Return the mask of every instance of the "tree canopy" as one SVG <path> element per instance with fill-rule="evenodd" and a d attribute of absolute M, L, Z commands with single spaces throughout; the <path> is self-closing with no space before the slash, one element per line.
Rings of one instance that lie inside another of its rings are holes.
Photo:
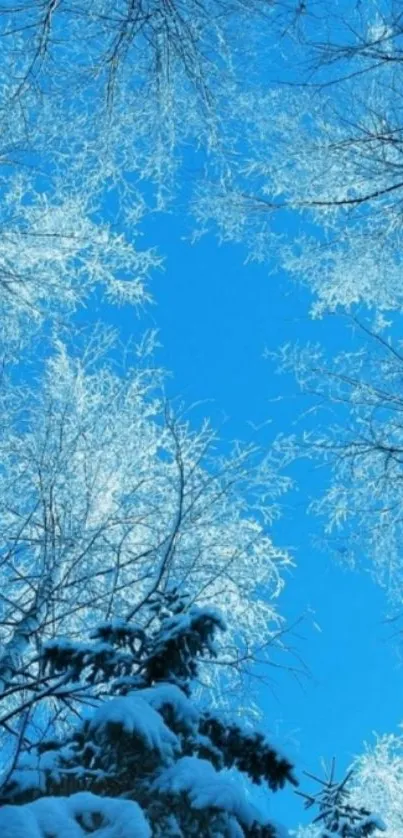
<path fill-rule="evenodd" d="M 261 785 L 266 797 L 297 781 L 292 762 L 255 723 L 260 713 L 254 684 L 264 682 L 270 667 L 283 666 L 298 677 L 300 664 L 286 657 L 288 625 L 277 602 L 294 561 L 273 535 L 281 496 L 292 484 L 283 468 L 302 455 L 320 459 L 330 470 L 330 489 L 311 506 L 328 516 L 327 535 L 342 531 L 336 550 L 349 558 L 364 551 L 379 581 L 401 602 L 402 351 L 400 338 L 391 340 L 386 312 L 393 311 L 392 333 L 402 307 L 401 258 L 403 8 L 399 0 L 352 5 L 288 0 L 100 0 L 27 2 L 0 5 L 0 514 L 0 832 L 8 838 L 191 838 L 281 838 L 286 833 L 255 801 L 254 788 Z M 166 395 L 166 374 L 156 361 L 156 332 L 133 327 L 133 345 L 124 347 L 108 324 L 108 311 L 119 306 L 139 316 L 152 299 L 152 278 L 164 265 L 158 242 L 151 241 L 152 219 L 179 210 L 192 242 L 213 229 L 220 241 L 242 243 L 249 261 L 259 261 L 308 287 L 313 317 L 347 312 L 369 345 L 330 359 L 316 346 L 280 349 L 282 368 L 295 372 L 299 385 L 336 410 L 336 423 L 263 446 L 221 440 L 209 421 L 195 422 L 189 406 Z M 385 737 L 357 761 L 350 782 L 324 781 L 321 792 L 306 799 L 320 808 L 310 835 L 366 838 L 390 829 L 391 838 L 399 833 L 400 738 Z"/>

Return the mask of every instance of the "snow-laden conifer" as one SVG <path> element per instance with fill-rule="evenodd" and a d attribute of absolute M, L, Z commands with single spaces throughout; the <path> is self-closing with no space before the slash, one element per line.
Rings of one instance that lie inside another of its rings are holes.
<path fill-rule="evenodd" d="M 0 824 L 5 834 L 18 838 L 45 838 L 52 818 L 55 838 L 70 834 L 78 837 L 88 833 L 105 838 L 149 838 L 187 838 L 194 835 L 228 838 L 275 838 L 276 831 L 245 792 L 239 774 L 274 791 L 295 780 L 291 763 L 270 744 L 266 737 L 224 717 L 210 708 L 197 706 L 191 691 L 203 659 L 216 656 L 216 634 L 225 630 L 225 624 L 216 609 L 192 605 L 188 597 L 174 590 L 163 595 L 155 595 L 147 607 L 148 620 L 141 626 L 132 620 L 113 620 L 98 624 L 87 641 L 55 639 L 45 645 L 40 656 L 43 675 L 54 680 L 53 700 L 58 704 L 67 704 L 71 714 L 61 727 L 54 724 L 54 737 L 35 742 L 34 731 L 27 731 L 12 765 L 1 786 Z M 77 707 L 87 706 L 85 717 L 77 718 Z"/>

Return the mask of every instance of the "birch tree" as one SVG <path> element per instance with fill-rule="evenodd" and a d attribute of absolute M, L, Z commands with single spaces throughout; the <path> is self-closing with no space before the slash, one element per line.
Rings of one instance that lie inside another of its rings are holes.
<path fill-rule="evenodd" d="M 0 227 L 0 311 L 5 324 L 5 345 L 20 341 L 48 318 L 65 318 L 85 303 L 94 288 L 116 301 L 143 304 L 150 297 L 149 277 L 162 260 L 153 249 L 138 247 L 139 224 L 146 212 L 164 209 L 180 194 L 183 205 L 188 202 L 189 148 L 194 155 L 197 171 L 206 163 L 225 171 L 238 151 L 238 129 L 235 104 L 245 89 L 254 88 L 266 48 L 258 42 L 264 30 L 269 41 L 286 26 L 288 5 L 245 0 L 136 3 L 83 2 L 71 8 L 54 1 L 34 6 L 26 2 L 14 7 L 6 5 L 0 10 L 2 65 L 0 69 Z"/>
<path fill-rule="evenodd" d="M 48 2 L 35 9 L 25 2 L 15 8 L 6 6 L 2 9 L 2 36 L 6 49 L 13 50 L 15 60 L 13 78 L 15 85 L 14 99 L 20 98 L 28 89 L 39 89 L 47 94 L 56 89 L 61 79 L 75 84 L 75 88 L 89 85 L 95 77 L 100 81 L 100 91 L 110 98 L 124 73 L 135 75 L 137 82 L 149 74 L 157 84 L 166 81 L 169 74 L 179 66 L 188 80 L 195 96 L 200 96 L 208 107 L 209 88 L 217 65 L 228 50 L 234 50 L 235 31 L 241 32 L 241 26 L 252 20 L 261 24 L 274 18 L 277 4 L 263 0 L 233 0 L 220 3 L 215 0 L 205 0 L 199 3 L 194 0 L 177 0 L 169 4 L 154 2 L 113 3 L 101 1 L 90 3 L 84 1 L 68 9 L 58 2 Z M 281 15 L 285 21 L 288 6 L 278 3 Z M 288 12 L 294 8 L 290 2 Z"/>
<path fill-rule="evenodd" d="M 20 718 L 27 696 L 42 690 L 38 654 L 44 642 L 62 634 L 75 641 L 96 622 L 116 617 L 134 619 L 154 595 L 171 587 L 185 586 L 193 601 L 220 606 L 228 616 L 228 628 L 215 664 L 204 668 L 200 686 L 208 683 L 217 696 L 225 694 L 225 683 L 241 691 L 249 685 L 257 661 L 269 663 L 276 650 L 284 647 L 284 627 L 275 604 L 282 587 L 282 569 L 291 564 L 288 556 L 272 544 L 269 527 L 276 514 L 276 496 L 286 488 L 286 481 L 276 477 L 272 464 L 253 447 L 236 446 L 226 457 L 215 452 L 215 435 L 207 423 L 194 433 L 184 414 L 174 412 L 164 400 L 160 377 L 155 369 L 129 368 L 118 373 L 101 354 L 112 349 L 107 340 L 101 350 L 96 339 L 71 355 L 60 341 L 45 365 L 40 386 L 12 391 L 3 387 L 4 421 L 0 443 L 1 454 L 0 497 L 1 512 L 0 679 L 3 694 L 9 701 L 3 734 L 17 736 L 12 721 Z"/>
<path fill-rule="evenodd" d="M 277 270 L 279 264 L 293 277 L 307 286 L 313 292 L 313 313 L 317 315 L 362 304 L 380 310 L 402 308 L 401 281 L 401 212 L 402 182 L 401 147 L 402 121 L 401 76 L 401 3 L 356 4 L 344 9 L 318 3 L 301 18 L 301 42 L 280 65 L 276 75 L 285 83 L 252 91 L 236 104 L 244 152 L 230 172 L 222 172 L 200 186 L 195 201 L 195 211 L 201 231 L 213 225 L 224 239 L 245 242 L 249 258 L 265 262 Z"/>
<path fill-rule="evenodd" d="M 367 743 L 362 754 L 358 756 L 354 762 L 354 795 L 361 798 L 366 805 L 371 805 L 381 811 L 387 824 L 387 838 L 397 838 L 401 831 L 403 820 L 403 813 L 401 805 L 401 786 L 403 777 L 402 742 L 401 733 L 378 735 L 372 744 Z"/>
<path fill-rule="evenodd" d="M 355 319 L 356 350 L 342 352 L 332 360 L 319 344 L 303 347 L 285 346 L 280 354 L 280 369 L 295 374 L 306 403 L 304 429 L 292 436 L 279 438 L 277 443 L 287 463 L 297 457 L 310 458 L 323 466 L 327 474 L 326 487 L 320 497 L 312 499 L 311 511 L 319 515 L 324 523 L 324 539 L 337 558 L 349 564 L 366 564 L 394 603 L 401 603 L 403 593 L 401 556 L 402 550 L 401 484 L 402 480 L 402 394 L 401 390 L 403 359 L 401 341 L 392 338 L 387 331 L 374 331 L 372 327 Z M 311 413 L 313 422 L 306 418 Z"/>

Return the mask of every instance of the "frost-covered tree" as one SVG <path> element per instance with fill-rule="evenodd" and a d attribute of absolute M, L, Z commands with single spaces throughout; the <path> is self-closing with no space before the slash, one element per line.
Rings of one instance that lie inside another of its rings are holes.
<path fill-rule="evenodd" d="M 374 2 L 331 6 L 327 3 L 304 4 L 305 12 L 300 17 L 300 42 L 284 57 L 276 72 L 285 84 L 252 91 L 236 104 L 243 152 L 230 170 L 201 185 L 195 207 L 201 229 L 215 223 L 224 239 L 246 242 L 250 258 L 268 262 L 277 271 L 280 263 L 290 274 L 313 291 L 315 314 L 361 303 L 381 309 L 402 309 L 401 270 L 402 237 L 401 210 L 403 184 L 402 171 L 402 10 L 400 2 Z"/>
<path fill-rule="evenodd" d="M 239 117 L 235 103 L 256 84 L 276 33 L 288 31 L 287 17 L 293 19 L 294 3 L 265 0 L 180 0 L 133 3 L 86 0 L 70 7 L 52 0 L 33 7 L 28 1 L 15 6 L 5 3 L 0 9 L 2 64 L 0 71 L 0 231 L 0 313 L 7 327 L 5 344 L 27 338 L 28 327 L 38 327 L 44 319 L 66 317 L 94 291 L 106 290 L 108 298 L 144 304 L 148 298 L 148 273 L 160 263 L 154 250 L 137 248 L 138 223 L 148 210 L 162 209 L 180 192 L 182 208 L 189 198 L 189 148 L 204 179 L 203 165 L 221 173 L 229 171 L 239 152 Z"/>
<path fill-rule="evenodd" d="M 371 807 L 377 811 L 381 812 L 387 826 L 387 838 L 397 838 L 402 833 L 403 823 L 402 789 L 403 781 L 403 739 L 401 733 L 397 734 L 390 734 L 377 737 L 374 744 L 367 745 L 363 753 L 355 759 L 353 766 L 352 789 L 354 800 L 360 799 L 363 805 Z"/>
<path fill-rule="evenodd" d="M 402 527 L 403 412 L 402 389 L 403 355 L 400 341 L 355 320 L 355 350 L 342 352 L 332 360 L 320 346 L 292 347 L 286 345 L 280 353 L 280 368 L 295 375 L 314 421 L 304 420 L 305 430 L 291 437 L 278 439 L 278 443 L 286 462 L 298 458 L 310 458 L 324 466 L 327 476 L 322 494 L 312 500 L 311 510 L 324 518 L 325 540 L 338 558 L 350 564 L 365 560 L 366 565 L 371 567 L 375 577 L 395 603 L 401 603 L 403 594 L 402 557 L 403 534 Z M 305 407 L 301 403 L 301 412 L 306 416 Z"/>
<path fill-rule="evenodd" d="M 318 824 L 317 833 L 320 838 L 363 838 L 386 831 L 386 827 L 380 816 L 372 814 L 373 806 L 371 802 L 371 810 L 362 805 L 355 805 L 349 784 L 351 779 L 352 772 L 349 772 L 341 782 L 337 782 L 334 778 L 334 760 L 327 780 L 324 781 L 312 775 L 312 779 L 319 783 L 321 787 L 319 792 L 313 795 L 297 792 L 305 798 L 305 808 L 314 806 L 319 810 L 319 814 L 315 817 L 313 823 Z"/>
<path fill-rule="evenodd" d="M 373 744 L 367 744 L 363 753 L 354 760 L 348 787 L 350 797 L 349 801 L 353 807 L 362 807 L 370 811 L 380 813 L 382 820 L 386 826 L 385 835 L 389 838 L 400 838 L 403 828 L 403 810 L 402 801 L 403 779 L 403 736 L 399 733 L 378 736 Z M 297 833 L 298 838 L 317 838 L 320 833 L 320 827 L 314 826 L 300 829 Z"/>
<path fill-rule="evenodd" d="M 68 7 L 52 0 L 35 6 L 24 2 L 15 7 L 5 3 L 0 9 L 2 60 L 0 71 L 0 314 L 4 330 L 1 336 L 0 355 L 19 356 L 21 345 L 47 321 L 69 317 L 95 293 L 104 292 L 107 301 L 143 304 L 149 299 L 149 276 L 162 261 L 153 248 L 138 248 L 139 225 L 146 212 L 162 208 L 187 185 L 189 147 L 194 151 L 199 169 L 204 161 L 224 172 L 238 148 L 237 121 L 232 119 L 233 104 L 248 84 L 254 86 L 266 48 L 257 46 L 256 38 L 264 30 L 270 42 L 276 29 L 277 11 L 285 27 L 287 4 L 255 0 L 217 0 L 132 3 L 93 0 Z"/>
<path fill-rule="evenodd" d="M 133 85 L 151 82 L 162 87 L 170 83 L 180 67 L 194 97 L 200 97 L 203 106 L 208 110 L 218 68 L 224 69 L 228 53 L 235 52 L 235 39 L 250 22 L 267 26 L 269 33 L 278 12 L 284 26 L 287 14 L 291 14 L 298 4 L 277 3 L 273 0 L 222 0 L 201 0 L 174 0 L 169 5 L 160 0 L 128 3 L 105 0 L 83 1 L 65 9 L 57 2 L 48 2 L 35 9 L 27 2 L 15 7 L 4 5 L 2 9 L 1 35 L 5 46 L 5 55 L 14 54 L 12 78 L 14 86 L 12 101 L 22 101 L 27 91 L 40 92 L 43 97 L 57 92 L 61 82 L 73 84 L 75 89 L 89 88 L 96 78 L 99 91 L 111 99 L 122 78 L 132 76 Z"/>
<path fill-rule="evenodd" d="M 101 620 L 119 618 L 134 619 L 154 595 L 172 585 L 184 586 L 195 602 L 219 606 L 228 617 L 228 629 L 217 660 L 204 668 L 200 686 L 209 685 L 224 696 L 226 684 L 241 690 L 248 685 L 255 659 L 270 662 L 271 650 L 282 647 L 284 627 L 274 603 L 282 587 L 281 569 L 289 564 L 289 556 L 274 547 L 270 537 L 270 522 L 276 513 L 275 496 L 287 484 L 277 478 L 270 462 L 253 447 L 236 446 L 226 455 L 215 452 L 215 434 L 207 424 L 193 432 L 183 412 L 175 414 L 162 395 L 160 373 L 146 365 L 118 370 L 102 353 L 113 352 L 107 336 L 101 346 L 95 337 L 81 349 L 75 334 L 73 355 L 59 341 L 34 386 L 5 386 L 0 392 L 2 403 L 0 498 L 0 546 L 2 583 L 0 597 L 0 688 L 7 706 L 0 719 L 3 741 L 18 734 L 14 725 L 24 708 L 47 695 L 37 654 L 45 642 L 64 633 L 73 641 Z"/>
<path fill-rule="evenodd" d="M 83 189 L 74 182 L 47 179 L 48 195 L 35 186 L 35 179 L 30 176 L 0 177 L 1 209 L 0 258 L 0 315 L 2 323 L 2 333 L 0 339 L 0 356 L 2 360 L 15 359 L 17 353 L 27 342 L 27 337 L 39 332 L 47 321 L 56 322 L 62 321 L 86 303 L 91 295 L 102 293 L 106 302 L 118 304 L 126 303 L 136 306 L 144 305 L 149 299 L 148 280 L 152 269 L 158 267 L 160 259 L 152 249 L 139 250 L 134 243 L 135 229 L 128 238 L 109 224 L 92 215 L 95 193 L 88 189 L 84 169 L 81 174 L 76 171 L 77 179 L 82 178 Z M 142 211 L 139 203 L 137 222 Z"/>
<path fill-rule="evenodd" d="M 259 813 L 247 796 L 237 776 L 238 771 L 275 791 L 287 782 L 295 783 L 291 763 L 274 749 L 263 736 L 226 720 L 208 707 L 199 709 L 192 698 L 192 685 L 203 657 L 216 657 L 215 635 L 226 628 L 217 609 L 192 605 L 189 597 L 174 590 L 152 597 L 145 606 L 146 620 L 116 619 L 96 625 L 88 641 L 57 637 L 43 646 L 39 654 L 42 674 L 53 686 L 53 699 L 68 706 L 71 721 L 64 733 L 59 721 L 59 734 L 36 741 L 34 728 L 25 724 L 10 765 L 0 783 L 0 823 L 2 834 L 20 838 L 54 836 L 94 834 L 99 836 L 136 838 L 199 835 L 227 838 L 274 838 L 278 831 Z M 92 708 L 78 722 L 73 715 L 84 703 Z"/>

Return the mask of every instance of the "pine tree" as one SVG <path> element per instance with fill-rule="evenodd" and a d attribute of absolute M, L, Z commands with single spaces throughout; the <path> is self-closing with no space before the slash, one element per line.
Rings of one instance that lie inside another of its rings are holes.
<path fill-rule="evenodd" d="M 305 798 L 305 809 L 315 805 L 319 810 L 319 814 L 312 823 L 321 825 L 320 838 L 367 838 L 375 833 L 386 831 L 386 826 L 378 815 L 372 814 L 366 807 L 354 805 L 351 801 L 348 783 L 352 775 L 352 771 L 348 772 L 344 779 L 340 782 L 335 781 L 334 776 L 335 764 L 334 759 L 327 779 L 323 780 L 306 772 L 309 776 L 321 785 L 320 791 L 314 795 L 296 792 Z"/>
<path fill-rule="evenodd" d="M 40 742 L 35 748 L 23 748 L 3 789 L 0 802 L 7 805 L 0 811 L 0 832 L 14 827 L 26 815 L 36 818 L 39 830 L 31 835 L 48 835 L 40 819 L 54 806 L 60 826 L 73 824 L 77 834 L 147 838 L 186 838 L 194 835 L 221 838 L 276 838 L 276 830 L 249 800 L 238 776 L 238 771 L 257 784 L 265 783 L 274 792 L 288 782 L 296 784 L 291 763 L 274 749 L 263 735 L 245 730 L 239 723 L 229 723 L 216 712 L 198 708 L 192 697 L 192 683 L 197 678 L 200 662 L 216 655 L 215 636 L 226 628 L 218 611 L 209 607 L 198 608 L 176 591 L 154 596 L 149 606 L 146 628 L 129 621 L 117 620 L 100 624 L 85 643 L 60 638 L 47 643 L 41 652 L 43 676 L 64 676 L 63 686 L 54 699 L 68 703 L 73 715 L 75 694 L 85 698 L 93 707 L 85 719 L 55 738 Z M 126 827 L 120 824 L 126 810 Z M 55 838 L 65 834 L 56 830 Z M 20 835 L 31 838 L 29 831 Z"/>

